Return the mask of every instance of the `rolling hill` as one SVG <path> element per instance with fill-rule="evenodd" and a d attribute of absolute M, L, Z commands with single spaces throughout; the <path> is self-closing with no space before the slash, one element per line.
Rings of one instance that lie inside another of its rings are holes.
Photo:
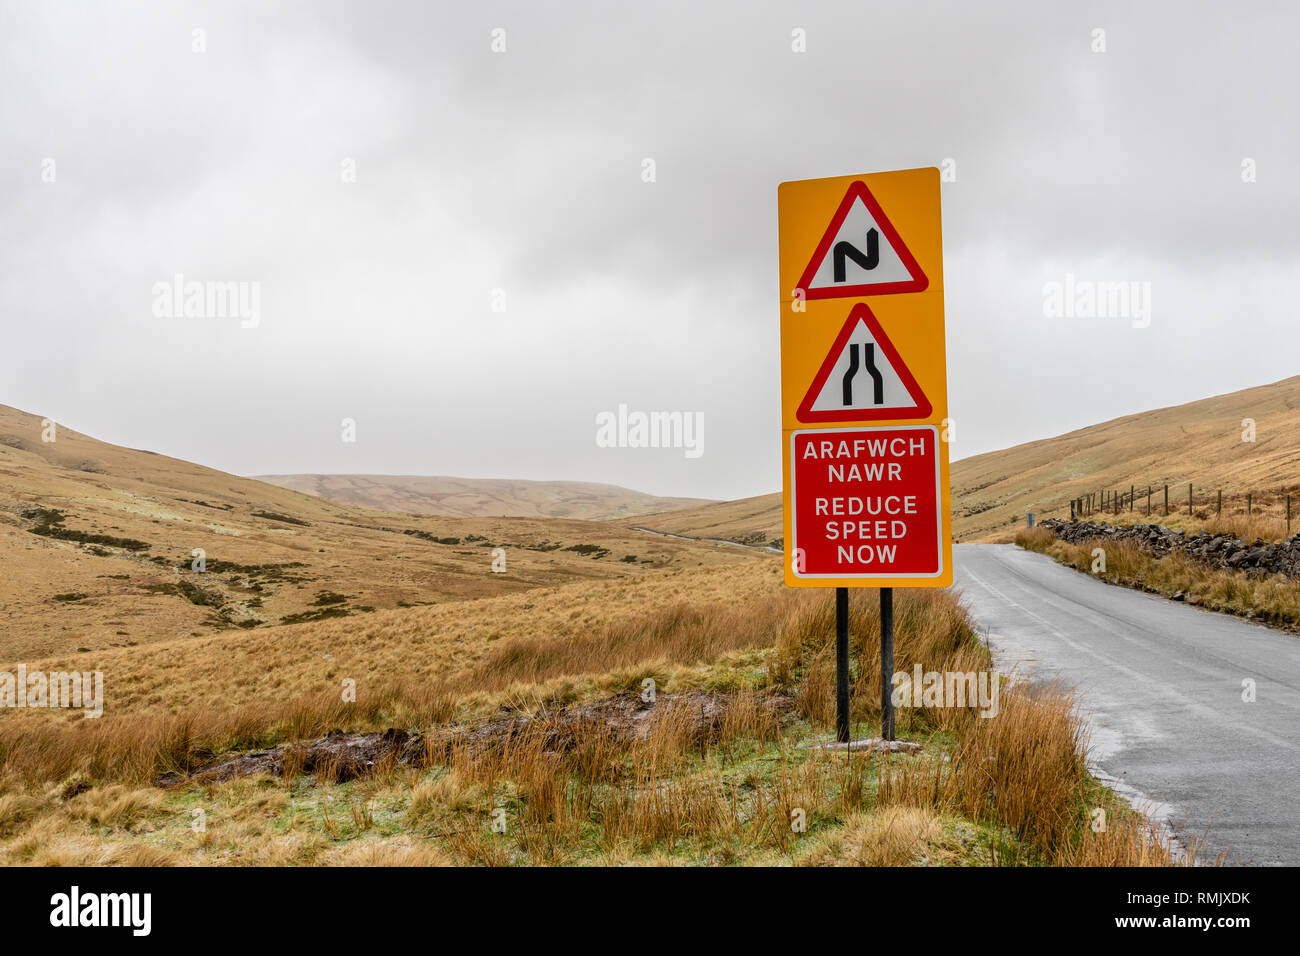
<path fill-rule="evenodd" d="M 41 417 L 0 405 L 0 660 L 12 661 L 200 636 L 235 629 L 250 629 L 363 615 L 376 611 L 511 594 L 529 589 L 614 578 L 633 578 L 672 568 L 702 568 L 757 559 L 690 542 L 656 537 L 605 522 L 526 517 L 466 518 L 397 514 L 344 505 L 150 452 L 114 446 L 61 426 L 51 435 Z M 492 569 L 498 555 L 506 560 L 503 573 Z"/>
<path fill-rule="evenodd" d="M 955 535 L 967 538 L 993 537 L 1023 523 L 1025 512 L 1068 516 L 1069 499 L 1098 490 L 1159 489 L 1169 483 L 1174 507 L 1185 507 L 1188 482 L 1201 509 L 1219 489 L 1235 500 L 1252 491 L 1258 499 L 1300 485 L 1300 375 L 1279 382 L 1169 407 L 1136 413 L 1058 436 L 964 459 L 951 467 Z M 1254 441 L 1242 440 L 1247 418 L 1255 423 Z"/>
<path fill-rule="evenodd" d="M 659 497 L 612 485 L 580 482 L 501 479 L 474 479 L 434 476 L 292 474 L 254 476 L 259 480 L 342 504 L 376 510 L 460 517 L 547 517 L 601 520 L 693 507 L 708 503 L 707 499 Z"/>
<path fill-rule="evenodd" d="M 782 496 L 778 493 L 641 516 L 633 524 L 669 534 L 705 539 L 721 539 L 754 546 L 780 543 L 783 536 L 782 511 Z"/>

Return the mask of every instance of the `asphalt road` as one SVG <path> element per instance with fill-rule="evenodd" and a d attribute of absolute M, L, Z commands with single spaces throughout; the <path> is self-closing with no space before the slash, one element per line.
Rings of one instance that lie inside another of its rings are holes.
<path fill-rule="evenodd" d="M 955 547 L 956 584 L 993 648 L 1000 670 L 1015 669 L 1037 681 L 1058 677 L 1075 688 L 1092 726 L 1091 762 L 1133 800 L 1167 821 L 1184 842 L 1204 838 L 1199 860 L 1210 862 L 1224 849 L 1230 864 L 1300 864 L 1300 637 L 1106 583 L 1011 545 L 960 544 Z M 1255 703 L 1243 702 L 1243 680 L 1255 681 Z"/>

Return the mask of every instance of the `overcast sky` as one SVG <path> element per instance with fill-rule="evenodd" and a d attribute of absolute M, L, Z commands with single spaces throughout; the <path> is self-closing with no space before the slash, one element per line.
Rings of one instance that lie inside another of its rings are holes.
<path fill-rule="evenodd" d="M 118 444 L 146 448 L 238 473 L 357 472 L 608 481 L 656 493 L 736 498 L 780 489 L 776 188 L 781 180 L 953 163 L 956 179 L 942 185 L 950 400 L 957 459 L 1121 415 L 1282 379 L 1299 371 L 1300 131 L 1295 43 L 1300 17 L 1284 5 L 1109 4 L 687 3 L 57 3 L 0 1 L 0 300 L 4 356 L 0 400 Z M 598 448 L 596 416 L 618 408 L 703 412 L 705 450 Z M 154 286 L 179 273 L 189 280 L 258 283 L 261 321 L 156 316 Z M 1151 319 L 1046 317 L 1044 283 L 1076 280 L 1149 282 Z M 356 442 L 341 441 L 341 419 L 356 420 Z M 792 50 L 793 30 L 806 31 L 806 53 Z M 643 182 L 644 159 L 655 160 L 655 182 Z M 504 29 L 505 52 L 492 51 L 495 28 Z"/>

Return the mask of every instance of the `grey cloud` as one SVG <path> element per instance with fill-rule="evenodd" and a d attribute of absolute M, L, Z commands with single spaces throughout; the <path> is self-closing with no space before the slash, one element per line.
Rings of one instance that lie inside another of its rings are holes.
<path fill-rule="evenodd" d="M 55 381 L 36 364 L 12 370 L 0 402 L 57 413 L 82 430 L 247 473 L 317 470 L 418 472 L 609 480 L 664 493 L 740 496 L 778 487 L 775 191 L 780 180 L 956 161 L 957 180 L 943 186 L 952 408 L 962 422 L 955 454 L 971 454 L 1127 412 L 1284 377 L 1296 342 L 1288 324 L 1298 236 L 1297 131 L 1289 101 L 1298 79 L 1290 42 L 1300 17 L 1280 3 L 1234 17 L 1211 5 L 1168 3 L 1061 8 L 1043 4 L 517 4 L 321 3 L 8 4 L 0 49 L 0 178 L 0 305 L 13 349 L 58 349 L 67 375 Z M 259 330 L 155 322 L 148 312 L 148 287 L 178 271 L 197 278 L 261 281 L 266 317 Z M 702 459 L 595 448 L 593 415 L 621 403 L 705 411 L 709 448 Z M 1046 320 L 1041 286 L 1069 271 L 1083 278 L 1153 282 L 1153 328 Z M 1068 389 L 1044 361 L 1104 343 L 1107 355 Z M 351 408 L 363 425 L 356 447 L 339 446 L 335 421 Z M 38 181 L 43 156 L 59 161 L 57 185 Z M 509 52 L 491 54 L 489 30 L 505 27 Z M 208 53 L 189 52 L 192 28 L 208 30 Z M 489 292 L 505 288 L 509 312 L 491 313 Z M 807 30 L 808 53 L 790 52 L 792 28 Z M 356 159 L 357 183 L 340 184 L 340 161 Z M 1240 181 L 1242 158 L 1258 161 L 1258 183 Z M 1106 29 L 1107 53 L 1089 51 L 1093 28 Z M 640 182 L 642 158 L 656 160 L 657 182 Z"/>

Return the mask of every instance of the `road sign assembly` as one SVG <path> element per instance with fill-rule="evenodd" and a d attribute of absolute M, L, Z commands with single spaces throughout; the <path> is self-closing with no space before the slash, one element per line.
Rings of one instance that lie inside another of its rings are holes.
<path fill-rule="evenodd" d="M 948 429 L 939 171 L 934 168 L 782 183 L 779 188 L 782 388 L 786 581 L 789 586 L 947 587 L 952 580 L 947 434 Z M 873 510 L 906 498 L 907 508 L 895 515 Z M 819 450 L 831 439 L 837 456 L 824 459 Z"/>
<path fill-rule="evenodd" d="M 890 678 L 893 666 L 893 587 L 947 587 L 953 581 L 948 449 L 950 426 L 947 397 L 939 170 L 928 168 L 781 183 L 778 189 L 785 575 L 789 587 L 837 587 L 837 740 L 849 741 L 848 672 L 848 587 L 880 587 L 881 613 L 882 737 L 894 739 Z"/>

